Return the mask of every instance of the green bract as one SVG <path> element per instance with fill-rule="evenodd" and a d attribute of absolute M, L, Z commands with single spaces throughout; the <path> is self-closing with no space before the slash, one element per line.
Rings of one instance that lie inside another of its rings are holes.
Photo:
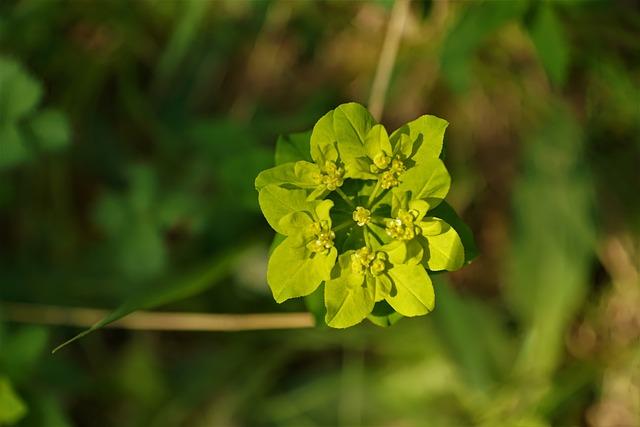
<path fill-rule="evenodd" d="M 354 325 L 369 317 L 375 324 L 390 324 L 399 316 L 421 316 L 433 310 L 435 298 L 428 272 L 459 269 L 475 255 L 471 232 L 444 201 L 450 187 L 450 177 L 440 157 L 447 121 L 426 115 L 408 123 L 390 134 L 360 104 L 348 103 L 339 106 L 319 119 L 311 132 L 279 138 L 276 153 L 276 166 L 259 174 L 255 182 L 261 209 L 270 226 L 281 235 L 269 261 L 267 280 L 277 302 L 312 294 L 324 282 L 325 321 L 330 327 L 343 328 Z M 385 312 L 389 322 L 383 321 L 380 312 Z"/>

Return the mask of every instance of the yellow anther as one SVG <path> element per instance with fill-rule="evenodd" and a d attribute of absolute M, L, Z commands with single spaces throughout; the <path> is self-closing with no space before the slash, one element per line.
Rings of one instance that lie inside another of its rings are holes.
<path fill-rule="evenodd" d="M 358 206 L 353 213 L 352 217 L 355 222 L 356 222 L 358 226 L 363 226 L 369 223 L 371 219 L 371 214 L 370 210 L 360 206 Z"/>
<path fill-rule="evenodd" d="M 406 170 L 406 168 L 404 164 L 400 159 L 399 157 L 395 157 L 397 158 L 392 161 L 390 170 L 394 172 L 399 175 L 400 174 Z"/>
<path fill-rule="evenodd" d="M 399 181 L 396 173 L 390 170 L 388 171 L 383 172 L 380 178 L 381 187 L 386 190 L 387 189 L 391 188 L 398 185 Z"/>
<path fill-rule="evenodd" d="M 370 168 L 373 173 L 383 171 L 379 178 L 381 187 L 385 190 L 396 186 L 400 184 L 399 177 L 406 169 L 406 168 L 399 155 L 392 160 L 383 153 L 379 153 L 373 161 L 374 163 Z"/>
<path fill-rule="evenodd" d="M 351 256 L 351 265 L 352 271 L 358 274 L 363 274 L 368 267 L 375 258 L 375 256 L 372 252 L 368 247 L 362 247 L 354 252 Z"/>
<path fill-rule="evenodd" d="M 343 185 L 344 179 L 344 169 L 338 166 L 332 161 L 327 161 L 325 164 L 325 168 L 324 172 L 320 176 L 320 183 L 326 186 L 328 190 L 332 191 L 339 187 Z"/>
<path fill-rule="evenodd" d="M 418 212 L 414 210 L 408 211 L 400 209 L 397 218 L 389 220 L 387 222 L 386 232 L 391 238 L 399 240 L 410 240 L 420 233 L 420 229 L 414 222 L 418 216 Z"/>
<path fill-rule="evenodd" d="M 323 221 L 319 222 L 316 222 L 310 225 L 310 233 L 314 235 L 314 239 L 307 244 L 307 248 L 313 252 L 326 253 L 333 247 L 333 241 L 335 238 L 335 233 L 331 230 L 327 221 Z"/>

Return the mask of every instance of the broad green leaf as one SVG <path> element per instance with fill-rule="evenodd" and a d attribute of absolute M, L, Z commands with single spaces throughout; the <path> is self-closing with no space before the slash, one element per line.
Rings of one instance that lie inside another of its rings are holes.
<path fill-rule="evenodd" d="M 325 320 L 328 325 L 335 328 L 344 328 L 349 327 L 361 322 L 373 310 L 374 302 L 375 290 L 371 283 L 365 282 L 365 275 L 352 273 L 349 264 L 352 252 L 350 251 L 340 255 L 340 262 L 341 266 L 337 278 L 330 280 L 325 283 L 325 297 L 326 315 Z"/>
<path fill-rule="evenodd" d="M 386 301 L 399 313 L 408 317 L 422 315 L 426 314 L 433 310 L 434 306 L 435 298 L 433 287 L 430 279 L 423 267 L 419 265 L 396 265 L 387 272 L 392 279 L 393 287 L 390 295 L 386 297 Z"/>
<path fill-rule="evenodd" d="M 150 286 L 135 294 L 128 299 L 114 311 L 91 327 L 53 349 L 53 353 L 89 334 L 110 324 L 137 310 L 146 310 L 184 299 L 198 294 L 218 283 L 227 276 L 239 257 L 245 251 L 245 245 L 240 245 L 217 255 L 209 262 L 187 275 L 183 273 L 163 283 L 154 282 Z"/>
<path fill-rule="evenodd" d="M 279 137 L 276 143 L 275 156 L 275 161 L 276 165 L 279 165 L 291 162 L 295 162 L 303 160 L 311 163 L 312 159 L 310 152 L 310 142 L 311 132 L 307 131 L 308 132 L 302 132 L 279 136 Z"/>
<path fill-rule="evenodd" d="M 319 220 L 325 220 L 331 222 L 330 211 L 333 208 L 334 204 L 332 200 L 324 200 L 319 202 L 315 202 L 314 212 L 315 212 Z"/>
<path fill-rule="evenodd" d="M 407 143 L 401 140 L 403 135 L 406 135 L 411 145 L 411 158 L 419 165 L 424 163 L 433 158 L 438 158 L 442 152 L 443 142 L 445 131 L 449 123 L 447 121 L 432 115 L 424 115 L 410 122 L 397 129 L 391 136 L 391 141 L 395 144 L 400 143 L 407 146 Z"/>
<path fill-rule="evenodd" d="M 255 188 L 259 191 L 267 185 L 282 185 L 287 184 L 306 189 L 315 188 L 318 184 L 315 178 L 320 172 L 319 167 L 312 163 L 304 161 L 299 161 L 294 163 L 286 163 L 263 171 L 255 178 Z"/>
<path fill-rule="evenodd" d="M 275 300 L 279 303 L 291 298 L 306 296 L 312 293 L 319 286 L 321 282 L 329 279 L 331 271 L 335 263 L 337 252 L 335 248 L 331 248 L 328 255 L 317 253 L 313 254 L 303 245 L 299 246 L 295 240 L 289 237 L 275 248 L 268 262 L 267 281 L 272 291 Z"/>
<path fill-rule="evenodd" d="M 345 176 L 350 177 L 360 169 L 356 163 L 359 158 L 367 156 L 364 147 L 365 139 L 368 133 L 375 124 L 375 121 L 369 112 L 361 105 L 354 103 L 347 103 L 339 106 L 334 110 L 333 117 L 334 130 L 337 140 L 337 147 L 341 158 L 345 165 L 346 172 Z"/>
<path fill-rule="evenodd" d="M 451 181 L 450 176 L 443 162 L 437 158 L 433 158 L 426 161 L 420 165 L 412 168 L 403 173 L 400 177 L 401 184 L 393 190 L 400 193 L 408 191 L 411 191 L 411 199 L 422 199 L 429 203 L 430 208 L 437 206 L 446 196 L 449 190 Z"/>
<path fill-rule="evenodd" d="M 392 149 L 386 129 L 380 124 L 373 126 L 367 134 L 364 141 L 365 151 L 367 155 L 370 159 L 374 159 L 379 153 L 383 153 L 390 157 L 392 153 Z"/>
<path fill-rule="evenodd" d="M 269 225 L 276 231 L 281 234 L 285 234 L 279 224 L 281 219 L 292 212 L 307 210 L 313 205 L 306 200 L 307 196 L 305 190 L 292 190 L 286 189 L 273 185 L 269 185 L 260 190 L 259 197 L 259 203 L 262 211 Z"/>
<path fill-rule="evenodd" d="M 543 2 L 538 5 L 538 9 L 531 26 L 530 31 L 530 35 L 538 53 L 538 55 L 552 83 L 558 86 L 562 86 L 566 80 L 569 63 L 569 44 L 564 33 L 562 25 L 558 19 L 551 4 Z"/>
<path fill-rule="evenodd" d="M 27 409 L 25 405 L 13 388 L 8 379 L 4 377 L 0 377 L 0 425 L 13 424 L 17 422 L 26 415 Z"/>
<path fill-rule="evenodd" d="M 284 235 L 289 236 L 296 234 L 303 234 L 308 227 L 314 222 L 312 217 L 308 212 L 300 211 L 296 211 L 288 214 L 281 218 L 279 222 L 279 227 L 282 231 Z"/>
<path fill-rule="evenodd" d="M 21 65 L 10 59 L 0 57 L 0 122 L 11 122 L 17 120 L 34 110 L 40 100 L 42 93 L 41 84 L 28 74 Z"/>
<path fill-rule="evenodd" d="M 394 264 L 410 264 L 412 265 L 419 264 L 423 257 L 424 249 L 416 239 L 410 239 L 412 240 L 404 241 L 396 240 L 380 248 L 387 253 L 390 261 Z"/>
<path fill-rule="evenodd" d="M 318 120 L 312 131 L 310 139 L 310 153 L 313 160 L 319 165 L 323 166 L 327 160 L 333 161 L 337 160 L 337 153 L 335 147 L 336 140 L 336 135 L 334 131 L 333 116 L 333 111 L 330 111 Z"/>
<path fill-rule="evenodd" d="M 466 223 L 457 215 L 455 211 L 446 201 L 442 201 L 438 206 L 429 212 L 429 217 L 436 217 L 442 219 L 449 225 L 455 229 L 459 236 L 464 247 L 465 257 L 465 262 L 468 263 L 478 256 L 478 251 L 472 231 Z"/>
<path fill-rule="evenodd" d="M 0 122 L 0 171 L 16 166 L 30 158 L 31 154 L 29 149 L 26 145 L 24 140 L 19 133 L 17 127 L 9 123 L 1 124 Z"/>
<path fill-rule="evenodd" d="M 57 110 L 48 109 L 37 113 L 29 122 L 29 126 L 40 148 L 46 151 L 56 151 L 66 147 L 70 141 L 70 133 L 69 124 L 65 115 L 61 112 Z"/>
<path fill-rule="evenodd" d="M 465 262 L 464 249 L 460 238 L 454 228 L 447 226 L 442 234 L 428 235 L 418 238 L 423 242 L 424 254 L 423 262 L 428 269 L 434 271 L 444 270 L 451 271 L 459 270 Z"/>
<path fill-rule="evenodd" d="M 421 229 L 421 234 L 427 236 L 438 235 L 444 233 L 451 227 L 443 220 L 432 216 L 424 218 L 419 225 Z"/>

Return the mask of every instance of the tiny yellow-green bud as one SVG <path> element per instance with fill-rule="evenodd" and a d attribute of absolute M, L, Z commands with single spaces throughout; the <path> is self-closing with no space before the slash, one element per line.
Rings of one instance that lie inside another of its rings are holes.
<path fill-rule="evenodd" d="M 384 260 L 380 259 L 375 259 L 371 264 L 371 265 L 370 269 L 372 274 L 377 275 L 378 275 L 384 272 L 386 268 Z"/>
<path fill-rule="evenodd" d="M 370 263 L 374 260 L 375 256 L 368 247 L 362 247 L 354 252 L 351 256 L 351 265 L 352 271 L 358 274 L 364 273 L 365 269 L 369 267 Z"/>
<path fill-rule="evenodd" d="M 379 169 L 382 170 L 386 169 L 389 165 L 391 161 L 391 160 L 384 152 L 380 152 L 374 156 L 373 161 L 374 165 Z"/>

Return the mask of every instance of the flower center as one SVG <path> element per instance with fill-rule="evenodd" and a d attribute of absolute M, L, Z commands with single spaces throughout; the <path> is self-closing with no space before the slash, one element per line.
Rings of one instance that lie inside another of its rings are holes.
<path fill-rule="evenodd" d="M 399 185 L 399 176 L 407 169 L 398 154 L 395 158 L 388 157 L 384 152 L 380 152 L 373 158 L 373 165 L 371 165 L 371 172 L 376 173 L 381 172 L 380 179 L 381 187 L 385 190 Z"/>
<path fill-rule="evenodd" d="M 368 247 L 363 247 L 355 251 L 351 256 L 351 267 L 353 271 L 358 274 L 363 274 L 370 264 L 376 257 Z"/>
<path fill-rule="evenodd" d="M 356 222 L 358 226 L 363 226 L 369 223 L 371 219 L 371 214 L 370 210 L 360 206 L 358 206 L 353 213 L 352 217 L 355 222 Z"/>
<path fill-rule="evenodd" d="M 386 269 L 386 264 L 385 262 L 387 258 L 384 252 L 374 252 L 367 247 L 363 247 L 355 251 L 351 256 L 351 265 L 352 271 L 358 274 L 364 274 L 368 268 L 372 274 L 377 275 L 383 273 Z"/>
<path fill-rule="evenodd" d="M 311 251 L 326 254 L 333 246 L 333 241 L 335 237 L 335 233 L 331 229 L 327 221 L 314 222 L 310 227 L 311 232 L 314 236 L 313 240 L 307 244 L 307 248 Z"/>
<path fill-rule="evenodd" d="M 387 235 L 396 240 L 409 240 L 413 238 L 418 234 L 420 234 L 420 228 L 416 225 L 414 223 L 418 216 L 418 212 L 414 210 L 407 211 L 400 208 L 397 218 L 388 220 L 386 225 L 386 231 Z"/>
<path fill-rule="evenodd" d="M 327 161 L 323 172 L 316 176 L 316 181 L 318 184 L 322 184 L 326 186 L 328 190 L 333 191 L 342 185 L 344 181 L 344 169 L 336 165 L 336 163 L 332 161 Z"/>

